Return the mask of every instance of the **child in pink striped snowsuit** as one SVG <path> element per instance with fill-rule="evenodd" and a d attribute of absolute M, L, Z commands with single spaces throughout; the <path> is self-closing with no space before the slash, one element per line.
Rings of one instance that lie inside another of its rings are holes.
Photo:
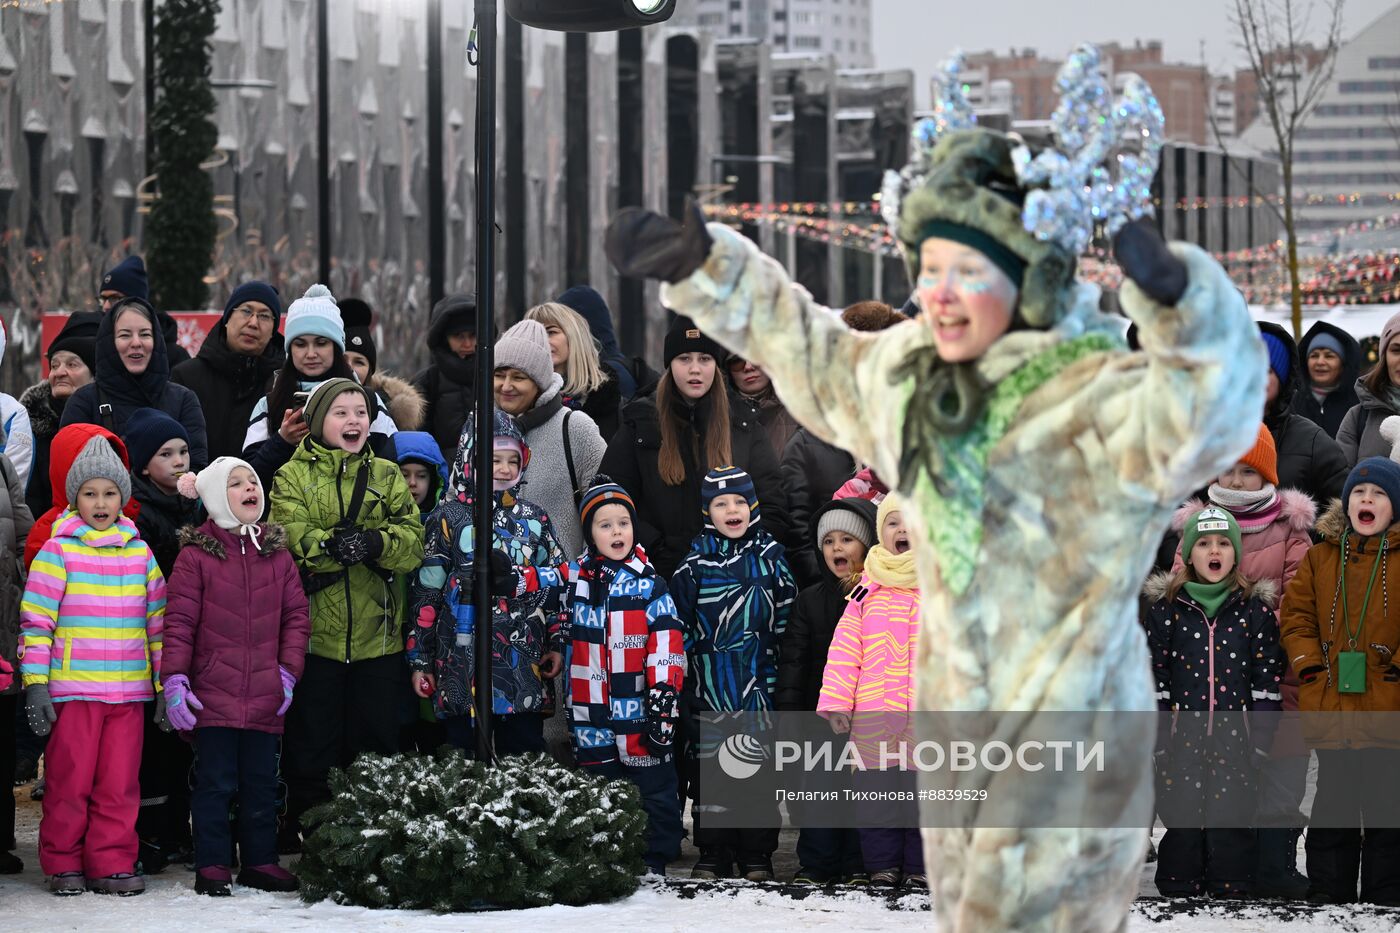
<path fill-rule="evenodd" d="M 156 695 L 153 683 L 159 668 L 166 583 L 151 551 L 121 510 L 130 495 L 130 477 L 107 439 L 93 437 L 74 460 L 65 482 L 72 507 L 55 521 L 52 534 L 34 559 L 21 605 L 21 666 L 30 726 L 41 736 L 53 731 L 46 750 L 47 789 L 40 828 L 40 863 L 54 894 L 80 894 L 86 887 L 103 893 L 138 894 L 145 884 L 136 871 L 138 840 L 135 825 L 140 802 L 138 775 L 142 747 L 144 703 Z M 163 704 L 157 701 L 158 722 L 163 720 Z"/>

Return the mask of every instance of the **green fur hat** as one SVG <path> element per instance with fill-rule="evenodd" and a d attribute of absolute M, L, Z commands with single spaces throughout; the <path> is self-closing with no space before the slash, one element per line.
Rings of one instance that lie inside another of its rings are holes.
<path fill-rule="evenodd" d="M 966 243 L 983 251 L 1012 277 L 1019 290 L 1019 320 L 1031 329 L 1051 328 L 1070 308 L 1076 258 L 1056 242 L 1040 240 L 1022 225 L 1022 205 L 1026 192 L 1019 184 L 1010 153 L 1018 143 L 1003 133 L 981 128 L 951 131 L 938 140 L 931 153 L 929 172 L 923 183 L 907 193 L 900 205 L 899 234 L 911 283 L 916 282 L 920 266 L 920 249 L 924 240 L 934 235 Z M 1020 282 L 1008 267 L 1007 257 L 995 255 L 1002 249 L 1025 264 Z M 966 228 L 971 234 L 960 235 L 955 227 Z"/>

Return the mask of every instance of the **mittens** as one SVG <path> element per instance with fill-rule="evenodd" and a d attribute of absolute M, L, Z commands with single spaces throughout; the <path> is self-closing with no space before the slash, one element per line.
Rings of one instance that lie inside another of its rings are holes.
<path fill-rule="evenodd" d="M 693 199 L 687 196 L 683 223 L 650 211 L 634 208 L 627 208 L 618 213 L 608 227 L 605 244 L 605 253 L 621 275 L 632 278 L 650 278 L 675 283 L 685 280 L 703 265 L 709 254 L 713 242 L 706 231 L 704 216 Z"/>
<path fill-rule="evenodd" d="M 7 689 L 13 684 L 13 668 L 6 659 L 0 656 L 0 692 Z"/>
<path fill-rule="evenodd" d="M 495 598 L 504 598 L 509 599 L 517 597 L 519 593 L 520 576 L 515 569 L 509 556 L 503 552 L 493 548 L 490 552 L 491 595 Z"/>
<path fill-rule="evenodd" d="M 1140 218 L 1123 227 L 1115 237 L 1113 245 L 1115 257 L 1125 276 L 1132 280 L 1147 295 L 1159 304 L 1166 306 L 1176 306 L 1188 284 L 1187 270 L 1184 263 L 1171 253 L 1161 235 L 1148 218 Z"/>
<path fill-rule="evenodd" d="M 342 529 L 334 532 L 324 545 L 325 553 L 342 566 L 350 566 L 376 560 L 382 555 L 384 548 L 384 537 L 379 531 Z"/>
<path fill-rule="evenodd" d="M 653 752 L 660 757 L 667 757 L 673 749 L 678 716 L 678 694 L 674 687 L 665 683 L 659 683 L 652 686 L 647 693 L 645 711 L 647 730 L 647 740 Z"/>
<path fill-rule="evenodd" d="M 38 737 L 45 737 L 49 734 L 57 718 L 56 710 L 50 696 L 50 692 L 47 684 L 33 684 L 26 689 L 26 714 L 31 731 Z"/>

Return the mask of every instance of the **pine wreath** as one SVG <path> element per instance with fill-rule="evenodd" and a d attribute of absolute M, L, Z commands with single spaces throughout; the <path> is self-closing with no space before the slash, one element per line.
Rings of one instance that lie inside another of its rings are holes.
<path fill-rule="evenodd" d="M 426 909 L 441 912 L 604 902 L 634 893 L 644 866 L 646 820 L 636 788 L 628 781 L 606 781 L 562 767 L 547 756 L 535 754 L 503 759 L 497 767 L 487 767 L 454 750 L 432 758 L 361 755 L 349 769 L 330 772 L 331 800 L 302 817 L 308 832 L 298 869 L 303 899 L 378 908 Z"/>

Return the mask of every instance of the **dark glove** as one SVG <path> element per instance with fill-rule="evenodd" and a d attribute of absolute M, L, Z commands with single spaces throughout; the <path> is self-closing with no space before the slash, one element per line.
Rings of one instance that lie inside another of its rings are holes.
<path fill-rule="evenodd" d="M 669 684 L 661 683 L 653 686 L 649 689 L 646 700 L 645 713 L 647 728 L 647 740 L 653 752 L 659 757 L 666 757 L 673 751 L 678 715 L 679 698 L 677 691 Z"/>
<path fill-rule="evenodd" d="M 57 714 L 47 684 L 34 684 L 26 688 L 26 714 L 30 728 L 34 735 L 40 737 L 48 736 L 57 718 Z"/>
<path fill-rule="evenodd" d="M 1315 680 L 1318 676 L 1325 671 L 1325 667 L 1321 666 L 1311 666 L 1299 672 L 1299 678 L 1302 683 L 1310 683 Z"/>
<path fill-rule="evenodd" d="M 515 569 L 508 555 L 501 551 L 493 548 L 490 552 L 491 595 L 495 598 L 513 599 L 518 595 L 519 575 Z"/>
<path fill-rule="evenodd" d="M 1184 263 L 1170 252 L 1164 240 L 1149 218 L 1139 218 L 1123 227 L 1113 239 L 1114 255 L 1125 276 L 1137 284 L 1142 291 L 1159 304 L 1166 306 L 1175 306 L 1186 289 L 1188 282 L 1187 268 Z"/>
<path fill-rule="evenodd" d="M 350 530 L 342 529 L 334 532 L 324 545 L 325 552 L 338 563 L 344 566 L 350 566 L 376 560 L 382 555 L 384 548 L 384 538 L 380 532 L 369 530 Z"/>
<path fill-rule="evenodd" d="M 162 731 L 167 733 L 173 731 L 174 727 L 170 722 L 167 715 L 167 699 L 164 692 L 160 692 L 156 694 L 153 721 L 156 726 Z"/>
<path fill-rule="evenodd" d="M 605 243 L 605 253 L 621 275 L 630 278 L 651 278 L 673 283 L 685 280 L 703 265 L 709 254 L 712 242 L 705 228 L 704 216 L 693 198 L 687 197 L 684 212 L 684 223 L 641 208 L 625 208 L 615 216 L 608 228 Z"/>

